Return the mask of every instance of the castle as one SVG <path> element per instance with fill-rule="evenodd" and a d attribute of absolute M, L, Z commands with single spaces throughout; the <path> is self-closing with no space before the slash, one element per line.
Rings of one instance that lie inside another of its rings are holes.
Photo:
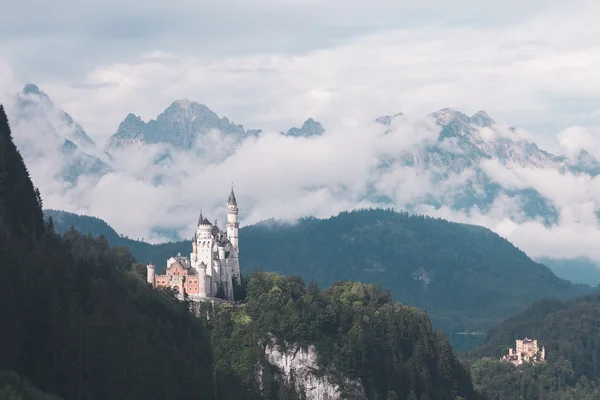
<path fill-rule="evenodd" d="M 211 223 L 208 219 L 204 218 L 201 211 L 192 243 L 192 251 L 189 258 L 180 254 L 167 260 L 166 271 L 164 275 L 156 275 L 154 264 L 147 264 L 147 282 L 156 288 L 168 287 L 173 289 L 181 299 L 186 295 L 193 301 L 197 301 L 208 298 L 219 298 L 234 301 L 233 289 L 234 281 L 240 285 L 240 272 L 238 238 L 239 224 L 237 220 L 238 212 L 237 201 L 232 187 L 227 204 L 227 213 L 226 234 L 217 225 L 217 221 Z"/>
<path fill-rule="evenodd" d="M 522 340 L 516 340 L 516 351 L 509 347 L 509 354 L 502 357 L 500 361 L 505 361 L 510 362 L 517 366 L 521 365 L 525 362 L 537 363 L 541 363 L 545 362 L 545 346 L 540 351 L 539 349 L 537 340 L 533 340 L 526 337 Z"/>

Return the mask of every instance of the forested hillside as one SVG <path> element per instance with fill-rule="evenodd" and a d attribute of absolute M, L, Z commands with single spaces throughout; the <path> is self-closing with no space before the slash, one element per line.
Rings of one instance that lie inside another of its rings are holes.
<path fill-rule="evenodd" d="M 526 400 L 549 399 L 600 399 L 600 307 L 600 295 L 594 294 L 566 301 L 546 300 L 537 302 L 518 315 L 507 320 L 490 331 L 483 346 L 469 355 L 470 358 L 491 357 L 491 360 L 476 361 L 471 370 L 477 386 L 492 399 L 512 399 L 518 396 Z M 497 362 L 501 355 L 508 353 L 508 347 L 514 347 L 515 340 L 526 336 L 537 339 L 541 346 L 545 346 L 548 365 L 527 366 L 523 372 L 509 364 Z"/>
<path fill-rule="evenodd" d="M 174 301 L 167 293 L 152 290 L 131 272 L 132 257 L 125 248 L 111 248 L 105 238 L 85 237 L 74 231 L 62 237 L 55 233 L 51 221 L 44 223 L 41 199 L 13 142 L 4 109 L 0 107 L 0 276 L 0 370 L 13 371 L 39 389 L 69 399 L 214 399 L 212 360 L 209 334 L 202 322 L 193 315 L 186 304 Z"/>
<path fill-rule="evenodd" d="M 310 391 L 310 386 L 335 385 L 341 387 L 341 399 L 403 399 L 478 399 L 467 371 L 458 361 L 443 335 L 432 330 L 428 316 L 414 308 L 392 302 L 389 293 L 373 285 L 354 282 L 340 282 L 321 292 L 315 283 L 308 286 L 298 277 L 285 277 L 272 273 L 255 272 L 249 282 L 246 307 L 233 307 L 228 304 L 218 307 L 210 321 L 215 352 L 215 371 L 219 380 L 227 380 L 227 384 L 219 384 L 219 398 L 232 400 L 245 398 L 260 391 L 254 377 L 262 374 L 262 386 L 265 398 L 303 399 L 303 390 Z M 318 355 L 314 373 L 308 373 L 301 362 L 294 365 L 299 368 L 286 376 L 265 360 L 274 342 L 291 360 L 304 350 L 314 348 Z M 307 375 L 319 377 L 306 386 Z"/>
<path fill-rule="evenodd" d="M 301 220 L 294 225 L 270 221 L 242 228 L 240 232 L 240 241 L 242 269 L 247 273 L 255 269 L 277 272 L 284 275 L 298 275 L 308 281 L 314 281 L 324 288 L 339 280 L 348 280 L 378 283 L 389 289 L 394 300 L 428 310 L 435 326 L 447 332 L 485 331 L 509 316 L 516 314 L 534 301 L 544 298 L 566 298 L 594 292 L 590 286 L 576 285 L 558 278 L 544 265 L 534 262 L 512 244 L 486 228 L 384 210 L 365 210 L 344 213 L 326 220 L 311 218 Z M 187 254 L 191 248 L 190 241 L 153 245 L 121 237 L 101 219 L 54 211 L 46 211 L 46 215 L 54 217 L 59 230 L 66 231 L 72 226 L 83 232 L 106 233 L 112 243 L 126 245 L 140 262 L 156 262 L 158 270 L 164 268 L 167 258 L 178 253 Z"/>
<path fill-rule="evenodd" d="M 547 297 L 567 297 L 590 292 L 591 288 L 581 285 L 577 286 L 558 278 L 546 267 L 531 260 L 526 254 L 498 235 L 483 227 L 454 223 L 438 219 L 384 210 L 367 210 L 342 213 L 327 220 L 305 219 L 294 225 L 265 223 L 245 228 L 240 235 L 240 245 L 245 267 L 266 269 L 285 274 L 297 274 L 324 285 L 342 279 L 381 283 L 390 290 L 394 299 L 429 311 L 435 322 L 449 332 L 468 330 L 486 330 L 506 317 L 517 313 L 536 300 Z"/>

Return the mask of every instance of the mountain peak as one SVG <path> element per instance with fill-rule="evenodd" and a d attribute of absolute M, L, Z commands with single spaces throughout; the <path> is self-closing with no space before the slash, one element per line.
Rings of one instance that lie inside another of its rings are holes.
<path fill-rule="evenodd" d="M 227 135 L 234 135 L 235 140 L 240 140 L 246 136 L 243 126 L 232 122 L 226 117 L 221 118 L 213 111 L 205 105 L 185 98 L 181 98 L 172 102 L 165 110 L 154 119 L 145 122 L 139 117 L 130 113 L 119 126 L 118 130 L 109 140 L 107 144 L 107 152 L 111 152 L 113 148 L 142 143 L 149 144 L 159 143 L 172 145 L 180 149 L 191 149 L 198 138 L 213 130 L 217 130 Z M 257 135 L 256 131 L 252 131 L 248 134 Z"/>
<path fill-rule="evenodd" d="M 286 135 L 296 137 L 304 137 L 319 136 L 323 134 L 325 130 L 321 124 L 312 118 L 308 118 L 303 124 L 301 128 L 294 127 L 289 130 Z"/>
<path fill-rule="evenodd" d="M 475 124 L 482 127 L 489 127 L 496 123 L 495 122 L 485 111 L 481 110 L 476 113 L 472 116 L 470 117 L 470 121 Z"/>
<path fill-rule="evenodd" d="M 403 112 L 402 114 L 401 112 L 394 115 L 387 115 L 381 116 L 375 119 L 375 121 L 379 123 L 388 126 L 386 125 L 390 125 L 395 118 L 403 116 Z"/>
<path fill-rule="evenodd" d="M 174 107 L 184 109 L 189 109 L 193 102 L 190 100 L 186 98 L 182 98 L 184 99 L 179 99 L 173 102 L 171 106 Z"/>
<path fill-rule="evenodd" d="M 29 83 L 24 86 L 22 93 L 26 95 L 28 94 L 32 94 L 40 96 L 44 94 L 39 88 L 37 85 L 30 83 Z"/>
<path fill-rule="evenodd" d="M 463 122 L 468 123 L 470 122 L 470 118 L 466 115 L 451 108 L 445 108 L 429 115 L 436 119 L 439 124 L 444 126 L 454 121 L 459 121 Z"/>
<path fill-rule="evenodd" d="M 138 123 L 142 121 L 140 117 L 132 113 L 129 113 L 126 117 L 122 124 L 125 123 Z"/>

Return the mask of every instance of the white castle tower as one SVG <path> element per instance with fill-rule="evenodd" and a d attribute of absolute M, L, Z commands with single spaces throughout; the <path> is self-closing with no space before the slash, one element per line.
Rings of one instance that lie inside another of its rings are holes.
<path fill-rule="evenodd" d="M 232 187 L 227 204 L 227 214 L 226 233 L 219 229 L 216 219 L 212 224 L 201 212 L 192 243 L 192 251 L 189 258 L 178 255 L 169 259 L 165 275 L 155 275 L 153 265 L 148 265 L 148 282 L 155 287 L 170 287 L 176 290 L 180 297 L 186 295 L 193 300 L 198 300 L 217 297 L 228 300 L 234 300 L 233 291 L 234 276 L 236 281 L 240 285 L 240 275 L 238 239 L 239 224 L 237 220 L 238 208 L 234 192 Z"/>
<path fill-rule="evenodd" d="M 237 219 L 239 208 L 238 210 L 235 194 L 232 186 L 228 200 L 227 207 L 227 222 L 226 226 L 228 238 L 235 250 L 232 254 L 233 269 L 233 273 L 237 280 L 237 283 L 240 284 L 239 254 L 238 239 L 239 223 Z"/>

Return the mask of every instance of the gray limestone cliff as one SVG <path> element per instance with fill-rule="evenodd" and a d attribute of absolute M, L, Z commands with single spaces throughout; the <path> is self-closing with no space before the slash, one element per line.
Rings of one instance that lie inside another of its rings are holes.
<path fill-rule="evenodd" d="M 296 392 L 305 394 L 307 400 L 341 400 L 343 399 L 366 400 L 366 396 L 360 382 L 343 379 L 342 385 L 326 373 L 320 372 L 317 362 L 317 353 L 313 345 L 303 348 L 297 345 L 293 346 L 287 346 L 287 350 L 283 351 L 274 343 L 265 347 L 265 354 L 267 362 L 278 368 L 286 379 L 288 384 L 294 384 Z M 263 373 L 259 370 L 259 374 Z"/>

